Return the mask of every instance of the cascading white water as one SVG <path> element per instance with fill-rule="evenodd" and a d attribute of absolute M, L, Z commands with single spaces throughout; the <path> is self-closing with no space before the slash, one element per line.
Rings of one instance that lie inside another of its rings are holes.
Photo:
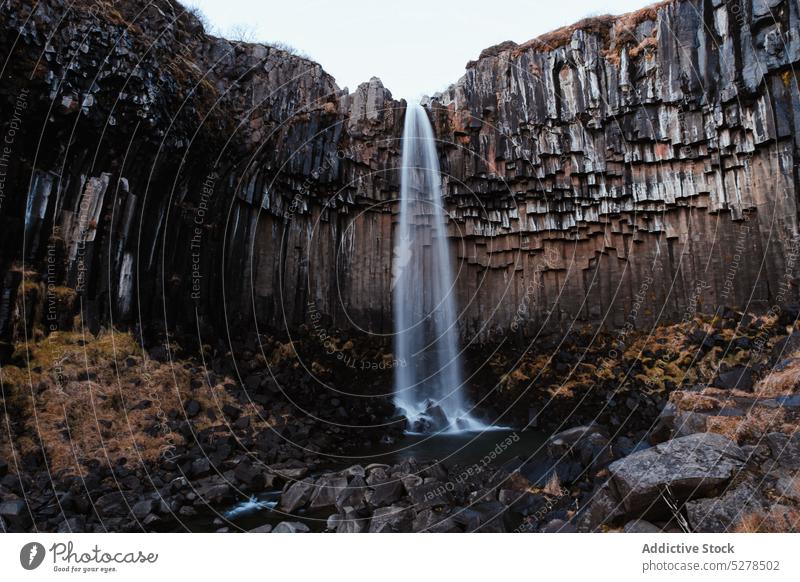
<path fill-rule="evenodd" d="M 432 127 L 423 106 L 409 104 L 406 111 L 402 145 L 401 192 L 400 220 L 395 232 L 393 270 L 393 290 L 395 325 L 395 355 L 402 365 L 395 368 L 395 405 L 404 412 L 411 432 L 454 432 L 484 429 L 483 425 L 471 415 L 463 393 L 463 374 L 459 355 L 453 277 L 445 226 L 439 166 Z"/>

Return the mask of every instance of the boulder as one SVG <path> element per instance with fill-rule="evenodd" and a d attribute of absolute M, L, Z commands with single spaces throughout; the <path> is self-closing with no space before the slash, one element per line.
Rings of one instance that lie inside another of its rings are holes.
<path fill-rule="evenodd" d="M 611 526 L 617 523 L 622 519 L 623 515 L 622 505 L 612 492 L 609 484 L 607 481 L 597 489 L 591 496 L 582 510 L 580 515 L 579 522 L 582 530 L 589 531 L 596 531 L 604 526 Z"/>
<path fill-rule="evenodd" d="M 309 507 L 312 509 L 320 509 L 324 508 L 335 507 L 337 498 L 340 493 L 345 490 L 348 484 L 346 477 L 330 476 L 319 478 L 314 487 L 314 490 L 311 496 Z"/>
<path fill-rule="evenodd" d="M 351 507 L 344 507 L 344 514 L 339 514 L 336 523 L 336 529 L 337 533 L 361 533 L 367 531 L 369 524 L 369 519 L 364 518 L 358 511 Z"/>
<path fill-rule="evenodd" d="M 32 524 L 30 513 L 24 500 L 20 499 L 13 499 L 0 503 L 0 516 L 12 531 L 26 531 Z"/>
<path fill-rule="evenodd" d="M 595 435 L 605 438 L 605 432 L 598 424 L 591 424 L 589 425 L 576 427 L 561 432 L 554 435 L 549 438 L 546 444 L 546 449 L 549 456 L 555 460 L 569 453 L 575 449 L 585 440 Z"/>
<path fill-rule="evenodd" d="M 544 495 L 536 494 L 526 491 L 521 491 L 506 489 L 502 489 L 498 494 L 498 501 L 509 508 L 512 512 L 520 514 L 524 516 L 535 514 L 548 504 L 547 499 Z"/>
<path fill-rule="evenodd" d="M 129 510 L 129 503 L 124 494 L 118 491 L 114 491 L 106 494 L 97 499 L 94 504 L 94 507 L 100 517 L 117 517 L 128 514 Z"/>
<path fill-rule="evenodd" d="M 790 437 L 783 433 L 776 432 L 767 434 L 764 439 L 769 447 L 773 457 L 779 466 L 791 470 L 800 470 L 800 433 L 795 433 Z"/>
<path fill-rule="evenodd" d="M 191 463 L 189 472 L 190 476 L 194 478 L 208 476 L 211 472 L 210 460 L 206 457 L 202 457 L 194 460 Z"/>
<path fill-rule="evenodd" d="M 272 533 L 306 533 L 310 532 L 310 528 L 303 523 L 294 521 L 283 521 L 278 524 L 272 531 Z"/>
<path fill-rule="evenodd" d="M 682 410 L 677 412 L 674 418 L 673 432 L 673 436 L 677 438 L 694 434 L 706 432 L 707 422 L 710 415 L 707 413 L 691 410 L 687 411 Z"/>
<path fill-rule="evenodd" d="M 796 504 L 800 505 L 800 474 L 789 475 L 782 475 L 777 481 L 775 487 L 776 493 L 783 498 Z"/>
<path fill-rule="evenodd" d="M 427 483 L 423 483 L 413 486 L 406 485 L 409 497 L 414 506 L 418 511 L 427 508 L 441 507 L 451 504 L 453 500 L 452 492 L 457 485 L 451 482 L 445 483 L 436 481 L 432 481 Z M 408 478 L 404 482 L 409 483 Z"/>
<path fill-rule="evenodd" d="M 385 481 L 372 483 L 365 493 L 365 499 L 368 504 L 373 507 L 381 507 L 393 504 L 403 496 L 404 490 L 403 485 L 399 478 L 387 477 Z"/>
<path fill-rule="evenodd" d="M 236 467 L 234 471 L 234 475 L 238 482 L 250 490 L 262 490 L 266 485 L 266 477 L 263 468 L 253 464 L 248 461 L 241 461 Z"/>
<path fill-rule="evenodd" d="M 369 529 L 369 533 L 411 532 L 412 517 L 411 512 L 407 507 L 395 505 L 376 509 L 370 521 Z"/>
<path fill-rule="evenodd" d="M 661 529 L 648 521 L 640 519 L 636 519 L 628 522 L 624 525 L 623 530 L 624 533 L 662 533 Z"/>
<path fill-rule="evenodd" d="M 226 482 L 222 476 L 215 475 L 195 483 L 195 490 L 199 499 L 197 499 L 198 504 L 205 504 L 218 505 L 233 500 L 234 495 L 230 485 Z"/>
<path fill-rule="evenodd" d="M 281 496 L 280 501 L 278 506 L 279 510 L 288 513 L 292 513 L 305 506 L 314 492 L 314 482 L 310 477 L 301 481 L 298 481 L 288 487 Z"/>
<path fill-rule="evenodd" d="M 674 439 L 616 461 L 609 466 L 612 484 L 627 513 L 631 514 L 650 509 L 652 505 L 659 503 L 666 486 L 678 502 L 705 496 L 724 485 L 743 468 L 746 456 L 736 443 L 720 435 L 709 433 L 702 433 Z"/>
<path fill-rule="evenodd" d="M 736 525 L 748 514 L 761 511 L 764 505 L 764 500 L 761 494 L 753 484 L 743 483 L 717 498 L 707 498 L 690 501 L 685 505 L 688 522 L 693 531 L 707 533 L 723 533 L 733 531 Z"/>
<path fill-rule="evenodd" d="M 364 479 L 360 475 L 352 478 L 347 486 L 337 496 L 335 504 L 340 513 L 343 513 L 346 506 L 358 510 L 366 507 L 365 496 L 367 485 Z"/>
<path fill-rule="evenodd" d="M 155 509 L 156 505 L 156 501 L 151 499 L 148 499 L 139 501 L 133 505 L 132 512 L 135 518 L 139 520 L 143 520 Z"/>
<path fill-rule="evenodd" d="M 68 518 L 60 523 L 57 530 L 58 533 L 80 533 L 85 532 L 86 522 L 85 518 L 82 516 L 74 516 Z"/>
<path fill-rule="evenodd" d="M 654 426 L 649 435 L 649 439 L 651 443 L 659 443 L 667 440 L 672 437 L 676 420 L 678 413 L 677 408 L 674 403 L 668 401 L 662 409 Z"/>
<path fill-rule="evenodd" d="M 453 521 L 468 532 L 495 533 L 502 533 L 506 531 L 504 520 L 507 507 L 496 501 L 476 504 L 466 508 L 454 509 L 452 516 Z"/>
<path fill-rule="evenodd" d="M 638 452 L 650 448 L 650 444 L 643 440 L 634 441 L 634 440 L 624 436 L 622 436 L 616 440 L 613 446 L 613 453 L 616 458 L 624 457 L 636 452 Z"/>
<path fill-rule="evenodd" d="M 448 513 L 445 513 L 428 509 L 424 509 L 416 514 L 412 524 L 412 531 L 416 533 L 432 532 L 433 533 L 454 533 L 462 531 Z"/>
<path fill-rule="evenodd" d="M 553 519 L 545 525 L 545 527 L 541 530 L 543 534 L 544 533 L 576 533 L 577 531 L 574 525 L 561 519 Z"/>
<path fill-rule="evenodd" d="M 727 371 L 720 373 L 714 381 L 713 385 L 716 387 L 729 390 L 736 389 L 744 391 L 752 391 L 754 383 L 753 378 L 753 370 L 748 366 L 737 366 Z"/>

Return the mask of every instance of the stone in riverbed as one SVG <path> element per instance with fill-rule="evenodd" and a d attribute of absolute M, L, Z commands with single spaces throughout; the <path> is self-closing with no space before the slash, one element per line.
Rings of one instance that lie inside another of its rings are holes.
<path fill-rule="evenodd" d="M 311 531 L 308 526 L 300 522 L 285 521 L 279 523 L 272 531 L 272 533 L 307 533 Z"/>
<path fill-rule="evenodd" d="M 501 503 L 495 501 L 477 504 L 467 508 L 458 508 L 454 509 L 452 516 L 453 521 L 463 527 L 466 532 L 499 533 L 505 532 L 504 516 L 506 509 Z"/>
<path fill-rule="evenodd" d="M 404 490 L 403 484 L 399 476 L 390 476 L 382 469 L 377 469 L 372 471 L 366 481 L 369 486 L 365 493 L 365 499 L 368 504 L 373 507 L 381 507 L 393 504 L 402 497 Z"/>
<path fill-rule="evenodd" d="M 330 507 L 335 507 L 338 495 L 348 486 L 347 477 L 322 477 L 316 483 L 314 487 L 314 492 L 311 494 L 309 507 L 312 509 L 318 509 Z"/>
<path fill-rule="evenodd" d="M 351 507 L 345 507 L 343 513 L 333 515 L 328 518 L 327 523 L 327 528 L 338 533 L 361 533 L 367 530 L 369 526 L 369 519 L 365 518 L 357 511 Z"/>
<path fill-rule="evenodd" d="M 314 491 L 314 484 L 312 479 L 308 478 L 301 481 L 296 482 L 288 487 L 281 496 L 278 508 L 282 511 L 287 513 L 291 513 L 305 506 Z"/>
<path fill-rule="evenodd" d="M 532 515 L 547 505 L 547 498 L 543 495 L 536 494 L 526 491 L 522 491 L 506 489 L 502 489 L 498 494 L 498 498 L 499 502 L 508 507 L 512 512 L 524 515 Z"/>
<path fill-rule="evenodd" d="M 219 474 L 202 480 L 195 484 L 195 488 L 198 498 L 195 502 L 199 505 L 210 504 L 220 504 L 232 500 L 234 496 L 230 486 Z"/>
<path fill-rule="evenodd" d="M 395 505 L 380 508 L 375 511 L 370 522 L 369 533 L 409 532 L 411 530 L 412 518 L 411 513 L 406 507 Z"/>
<path fill-rule="evenodd" d="M 412 524 L 412 531 L 415 533 L 425 532 L 442 533 L 456 533 L 462 531 L 451 517 L 447 513 L 439 512 L 429 509 L 425 509 L 416 514 Z"/>
<path fill-rule="evenodd" d="M 367 485 L 362 477 L 358 476 L 352 478 L 348 485 L 340 492 L 336 499 L 336 507 L 340 512 L 344 512 L 344 507 L 351 507 L 358 510 L 366 507 L 365 494 Z"/>
<path fill-rule="evenodd" d="M 595 472 L 606 466 L 612 459 L 612 455 L 610 443 L 603 428 L 596 424 L 592 424 L 573 428 L 554 435 L 547 442 L 546 447 L 548 456 L 556 461 L 553 467 L 562 483 L 571 483 L 580 478 L 587 471 Z"/>
<path fill-rule="evenodd" d="M 547 453 L 551 458 L 556 459 L 568 454 L 575 449 L 580 448 L 580 444 L 585 440 L 590 438 L 592 435 L 605 436 L 603 430 L 599 425 L 591 424 L 592 425 L 581 426 L 566 430 L 550 437 L 546 443 Z"/>
<path fill-rule="evenodd" d="M 746 456 L 736 443 L 720 435 L 709 433 L 702 433 L 675 439 L 616 461 L 609 466 L 612 484 L 626 511 L 631 514 L 644 510 L 658 501 L 667 485 L 678 502 L 704 496 L 726 483 L 743 468 Z"/>
<path fill-rule="evenodd" d="M 241 461 L 236 467 L 234 471 L 234 475 L 238 481 L 250 489 L 255 490 L 263 489 L 266 485 L 266 478 L 262 467 L 253 464 L 248 461 Z"/>

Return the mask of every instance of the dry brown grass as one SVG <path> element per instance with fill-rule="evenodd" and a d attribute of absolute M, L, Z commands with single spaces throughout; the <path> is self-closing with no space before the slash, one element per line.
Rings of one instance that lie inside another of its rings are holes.
<path fill-rule="evenodd" d="M 760 397 L 767 398 L 793 394 L 797 391 L 800 386 L 800 359 L 796 359 L 790 363 L 783 369 L 779 371 L 773 371 L 756 384 L 755 393 Z"/>
<path fill-rule="evenodd" d="M 698 411 L 708 411 L 716 409 L 720 406 L 720 401 L 716 398 L 703 392 L 681 391 L 674 391 L 670 396 L 670 401 L 680 410 L 693 412 Z"/>
<path fill-rule="evenodd" d="M 800 513 L 797 509 L 785 506 L 777 506 L 765 512 L 761 511 L 755 512 L 745 515 L 735 527 L 733 531 L 736 533 L 795 533 L 800 531 Z"/>
<path fill-rule="evenodd" d="M 746 415 L 741 417 L 723 416 L 710 416 L 707 420 L 707 431 L 725 436 L 741 444 L 759 442 L 767 434 L 773 432 L 781 432 L 785 427 L 785 411 L 781 409 L 770 409 L 759 407 L 748 411 Z"/>
<path fill-rule="evenodd" d="M 649 20 L 653 21 L 657 19 L 658 11 L 664 6 L 677 0 L 665 0 L 632 12 L 618 16 L 610 15 L 604 15 L 583 19 L 576 23 L 551 31 L 518 46 L 511 54 L 515 57 L 528 50 L 545 51 L 551 51 L 568 43 L 575 31 L 581 30 L 599 35 L 608 46 L 605 58 L 618 59 L 619 49 L 626 43 L 635 42 L 639 43 L 636 48 L 634 58 L 647 49 L 655 46 L 654 40 L 645 39 L 640 42 L 635 38 L 635 30 L 642 23 Z"/>
<path fill-rule="evenodd" d="M 562 27 L 539 36 L 520 45 L 513 51 L 512 55 L 517 56 L 528 50 L 543 51 L 550 51 L 562 46 L 570 41 L 575 31 L 581 30 L 602 35 L 607 36 L 613 25 L 617 17 L 610 15 L 603 15 L 592 17 L 581 20 L 574 24 Z"/>
<path fill-rule="evenodd" d="M 202 375 L 185 362 L 162 363 L 143 359 L 141 349 L 129 333 L 105 332 L 95 338 L 77 333 L 57 332 L 28 347 L 28 366 L 5 366 L 1 369 L 7 407 L 14 410 L 17 423 L 13 445 L 17 454 L 45 452 L 51 471 L 57 474 L 79 474 L 87 461 L 115 462 L 122 458 L 153 463 L 172 447 L 183 442 L 182 437 L 170 428 L 171 413 L 183 418 L 183 403 L 190 398 L 197 400 L 204 409 L 215 411 L 218 418 L 222 418 L 221 407 L 234 402 L 221 383 L 192 388 L 191 380 Z M 196 431 L 215 425 L 204 413 L 191 420 Z M 0 442 L 0 449 L 8 459 L 12 443 Z"/>

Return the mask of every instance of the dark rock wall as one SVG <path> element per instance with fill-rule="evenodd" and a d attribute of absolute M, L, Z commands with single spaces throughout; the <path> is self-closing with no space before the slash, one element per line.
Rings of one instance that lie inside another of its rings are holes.
<path fill-rule="evenodd" d="M 501 45 L 470 65 L 465 76 L 435 101 L 439 131 L 456 221 L 467 238 L 461 304 L 474 296 L 480 301 L 466 319 L 474 327 L 488 307 L 499 306 L 496 323 L 505 328 L 520 304 L 538 305 L 523 321 L 530 332 L 545 322 L 562 325 L 601 320 L 616 326 L 680 319 L 696 308 L 711 309 L 724 305 L 763 310 L 796 297 L 797 163 L 800 115 L 796 66 L 800 55 L 800 3 L 766 2 L 677 1 L 616 19 L 598 19 L 523 46 Z"/>
<path fill-rule="evenodd" d="M 197 20 L 176 3 L 76 3 L 47 0 L 32 8 L 21 2 L 6 3 L 2 13 L 2 129 L 20 126 L 8 157 L 0 230 L 4 290 L 0 300 L 0 335 L 17 340 L 36 323 L 45 326 L 56 288 L 79 287 L 78 301 L 71 303 L 91 326 L 162 320 L 161 326 L 214 327 L 292 329 L 320 312 L 323 325 L 384 333 L 391 328 L 392 225 L 395 217 L 404 101 L 395 101 L 376 78 L 347 94 L 315 63 L 275 48 L 231 42 L 206 36 Z M 512 331 L 529 334 L 590 323 L 619 327 L 677 320 L 722 305 L 764 310 L 795 300 L 796 198 L 800 100 L 795 69 L 800 55 L 800 4 L 796 0 L 739 2 L 688 0 L 671 2 L 624 17 L 598 17 L 519 46 L 508 42 L 484 51 L 457 83 L 428 103 L 440 145 L 464 328 L 470 336 Z M 35 296 L 42 306 L 37 312 L 27 306 Z"/>

